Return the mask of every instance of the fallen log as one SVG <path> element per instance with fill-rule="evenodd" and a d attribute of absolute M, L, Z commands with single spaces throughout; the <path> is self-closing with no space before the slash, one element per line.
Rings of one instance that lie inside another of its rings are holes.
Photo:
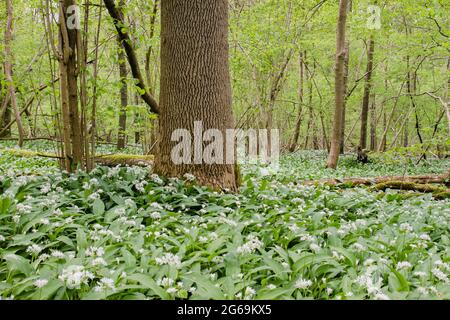
<path fill-rule="evenodd" d="M 105 166 L 110 166 L 110 167 L 119 165 L 138 166 L 152 166 L 154 158 L 153 155 L 143 155 L 121 154 L 109 154 L 105 155 L 97 155 L 94 159 L 96 163 Z M 3 153 L 19 157 L 41 157 L 59 159 L 63 159 L 62 157 L 55 154 L 19 149 L 0 149 L 0 155 Z"/>
<path fill-rule="evenodd" d="M 381 176 L 377 177 L 357 178 L 352 178 L 336 179 L 338 178 L 328 179 L 314 180 L 300 181 L 299 184 L 306 185 L 321 185 L 338 186 L 351 187 L 361 185 L 369 186 L 394 181 L 407 182 L 423 184 L 442 184 L 449 185 L 450 181 L 450 172 L 442 174 L 434 175 L 399 176 Z"/>
<path fill-rule="evenodd" d="M 374 186 L 370 188 L 371 190 L 384 191 L 387 189 L 392 189 L 409 191 L 413 191 L 423 193 L 432 193 L 434 198 L 439 199 L 445 199 L 450 198 L 450 189 L 430 184 L 421 184 L 412 182 L 398 181 L 389 181 L 385 182 L 379 183 Z"/>
<path fill-rule="evenodd" d="M 130 166 L 141 166 L 145 167 L 148 166 L 152 166 L 154 158 L 153 155 L 141 155 L 119 154 L 113 154 L 109 155 L 101 155 L 95 157 L 95 162 L 102 165 L 107 166 L 127 165 Z"/>

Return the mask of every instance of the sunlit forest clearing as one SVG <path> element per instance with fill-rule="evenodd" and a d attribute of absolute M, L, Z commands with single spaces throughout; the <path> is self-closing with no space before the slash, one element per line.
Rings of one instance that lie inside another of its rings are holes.
<path fill-rule="evenodd" d="M 278 0 L 0 0 L 0 300 L 120 300 L 172 299 L 213 300 L 369 299 L 383 300 L 450 299 L 450 113 L 449 109 L 450 59 L 449 1 Z"/>

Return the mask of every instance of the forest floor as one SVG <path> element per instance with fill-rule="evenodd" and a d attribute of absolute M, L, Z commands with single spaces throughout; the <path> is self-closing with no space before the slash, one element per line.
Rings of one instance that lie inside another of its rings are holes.
<path fill-rule="evenodd" d="M 429 193 L 422 194 L 396 190 L 377 191 L 364 186 L 348 188 L 304 185 L 300 181 L 330 178 L 433 174 L 449 172 L 450 160 L 431 159 L 418 163 L 396 155 L 373 156 L 371 163 L 364 165 L 356 162 L 353 155 L 343 156 L 337 171 L 325 169 L 326 153 L 307 151 L 281 157 L 281 169 L 275 174 L 256 166 L 243 166 L 243 186 L 238 194 L 218 193 L 195 185 L 195 181 L 162 178 L 152 174 L 150 167 L 98 167 L 91 173 L 68 174 L 59 171 L 55 160 L 47 158 L 23 158 L 1 151 L 13 145 L 3 142 L 0 146 L 0 299 L 170 299 L 181 298 L 202 299 L 450 299 L 450 199 L 437 200 Z M 50 143 L 26 143 L 25 150 L 51 151 Z M 111 148 L 103 148 L 101 154 L 113 152 Z M 137 149 L 130 148 L 126 153 L 140 153 Z"/>

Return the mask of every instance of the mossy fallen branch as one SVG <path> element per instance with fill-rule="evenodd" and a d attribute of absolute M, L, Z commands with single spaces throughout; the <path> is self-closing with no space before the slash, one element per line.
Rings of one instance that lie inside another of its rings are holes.
<path fill-rule="evenodd" d="M 364 185 L 367 186 L 376 185 L 382 183 L 386 183 L 394 181 L 407 182 L 425 184 L 441 184 L 450 185 L 450 172 L 442 174 L 436 175 L 428 175 L 406 176 L 382 176 L 378 177 L 358 178 L 332 179 L 311 180 L 298 182 L 301 184 L 306 185 L 325 185 L 341 187 L 352 187 Z"/>
<path fill-rule="evenodd" d="M 428 184 L 421 184 L 412 182 L 398 181 L 389 181 L 385 182 L 379 183 L 369 189 L 372 190 L 377 190 L 384 191 L 387 189 L 392 189 L 409 191 L 413 191 L 423 193 L 432 193 L 434 198 L 439 199 L 445 199 L 450 198 L 450 190 L 444 187 Z"/>
<path fill-rule="evenodd" d="M 142 155 L 120 154 L 112 154 L 110 155 L 100 155 L 95 157 L 95 162 L 107 166 L 127 165 L 132 166 L 153 166 L 154 156 L 152 155 Z"/>
<path fill-rule="evenodd" d="M 133 166 L 149 166 L 153 165 L 154 155 L 143 155 L 121 154 L 109 154 L 107 155 L 97 155 L 95 158 L 95 162 L 101 165 L 108 166 L 126 165 Z M 58 159 L 62 159 L 62 157 L 55 154 L 49 153 L 38 152 L 29 150 L 17 149 L 0 149 L 0 154 L 5 153 L 13 156 L 22 157 L 42 157 Z"/>

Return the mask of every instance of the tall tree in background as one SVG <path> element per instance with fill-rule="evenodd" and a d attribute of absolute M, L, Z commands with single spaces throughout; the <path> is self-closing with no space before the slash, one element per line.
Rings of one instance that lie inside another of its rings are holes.
<path fill-rule="evenodd" d="M 84 104 L 86 96 L 85 81 L 82 81 L 79 89 L 78 82 L 80 72 L 84 72 L 86 61 L 84 57 L 85 51 L 82 44 L 88 41 L 82 41 L 81 38 L 78 12 L 73 8 L 76 8 L 76 0 L 59 0 L 59 9 L 58 48 L 55 47 L 53 37 L 50 20 L 51 12 L 49 1 L 46 1 L 46 18 L 47 31 L 54 54 L 59 62 L 60 99 L 62 119 L 62 126 L 64 167 L 68 171 L 73 171 L 77 169 L 88 168 L 88 148 L 84 148 L 87 138 L 86 127 L 83 123 L 82 117 L 86 115 L 79 111 L 80 94 Z"/>
<path fill-rule="evenodd" d="M 121 41 L 120 37 L 118 37 L 118 43 L 119 45 L 118 50 L 118 54 L 119 72 L 121 85 L 120 88 L 120 98 L 119 121 L 119 127 L 117 144 L 117 148 L 121 149 L 125 148 L 126 142 L 126 130 L 127 114 L 128 98 L 127 75 L 127 70 L 126 59 L 123 47 Z M 119 10 L 123 11 L 124 0 L 119 1 Z"/>
<path fill-rule="evenodd" d="M 16 89 L 13 78 L 13 56 L 12 52 L 13 24 L 13 6 L 11 0 L 6 0 L 7 21 L 4 36 L 4 66 L 5 78 L 7 85 L 7 96 L 4 103 L 6 102 L 5 106 L 5 112 L 8 104 L 8 98 L 14 114 L 18 129 L 19 138 L 18 143 L 21 148 L 23 144 L 24 132 L 21 116 L 17 104 L 16 93 Z"/>
<path fill-rule="evenodd" d="M 360 139 L 359 146 L 362 150 L 366 149 L 367 145 L 367 128 L 368 122 L 369 106 L 371 90 L 371 83 L 373 64 L 373 58 L 374 52 L 375 42 L 372 35 L 371 35 L 368 42 L 367 55 L 367 65 L 365 77 L 365 83 L 363 99 L 361 115 L 361 122 Z"/>
<path fill-rule="evenodd" d="M 195 174 L 199 183 L 217 188 L 237 189 L 237 174 L 235 165 L 224 164 L 225 157 L 214 164 L 198 164 L 190 153 L 187 158 L 194 160 L 192 164 L 175 164 L 171 158 L 172 149 L 179 143 L 172 140 L 172 133 L 178 129 L 186 129 L 194 139 L 195 149 L 203 144 L 202 136 L 194 135 L 194 121 L 202 121 L 203 130 L 218 129 L 225 138 L 225 129 L 234 128 L 234 122 L 232 110 L 231 88 L 228 55 L 228 0 L 166 0 L 161 2 L 161 61 L 159 133 L 160 141 L 155 160 L 155 170 L 159 175 L 180 177 L 187 173 Z M 219 153 L 226 154 L 226 148 L 223 141 L 214 141 L 220 144 Z"/>
<path fill-rule="evenodd" d="M 299 105 L 298 114 L 295 126 L 294 133 L 289 149 L 290 152 L 294 152 L 297 146 L 300 133 L 303 116 L 303 110 L 304 98 L 303 100 L 304 92 L 304 53 L 301 51 L 299 54 L 299 73 L 298 96 L 298 101 Z M 306 51 L 305 54 L 306 56 Z"/>
<path fill-rule="evenodd" d="M 5 88 L 3 84 L 4 84 L 3 61 L 0 64 L 0 138 L 11 137 L 11 130 L 5 128 L 11 120 L 11 111 L 9 103 L 9 97 L 7 93 L 7 88 Z"/>
<path fill-rule="evenodd" d="M 333 126 L 331 138 L 331 146 L 327 163 L 327 167 L 335 169 L 336 168 L 339 157 L 341 141 L 342 121 L 343 109 L 345 101 L 345 81 L 344 77 L 345 57 L 345 42 L 346 24 L 348 0 L 340 0 L 339 7 L 339 12 L 336 35 L 336 47 L 335 70 L 335 109 Z"/>
<path fill-rule="evenodd" d="M 346 39 L 345 43 L 345 47 L 344 68 L 344 81 L 345 93 L 344 104 L 342 110 L 342 116 L 341 137 L 340 150 L 340 154 L 344 154 L 345 150 L 345 140 L 346 118 L 346 111 L 348 88 L 349 67 L 350 59 L 350 40 Z M 348 3 L 347 11 L 349 15 L 350 14 L 352 10 L 352 0 L 350 0 Z"/>

